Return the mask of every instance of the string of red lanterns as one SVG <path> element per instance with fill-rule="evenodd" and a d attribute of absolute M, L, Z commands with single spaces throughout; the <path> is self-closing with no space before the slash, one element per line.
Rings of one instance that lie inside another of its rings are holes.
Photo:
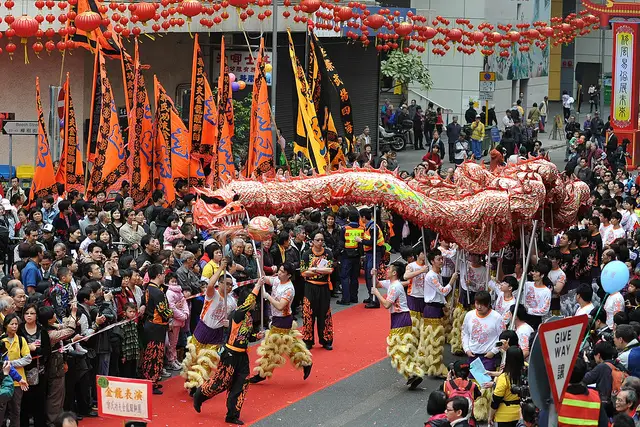
<path fill-rule="evenodd" d="M 383 8 L 372 14 L 365 4 L 353 1 L 345 3 L 316 0 L 302 0 L 295 4 L 290 0 L 284 0 L 283 17 L 313 28 L 340 33 L 347 28 L 345 36 L 352 42 L 368 46 L 373 42 L 378 52 L 400 49 L 406 53 L 413 51 L 422 53 L 430 48 L 433 54 L 443 56 L 453 48 L 459 52 L 470 55 L 478 52 L 486 56 L 497 54 L 507 58 L 516 47 L 520 52 L 528 52 L 534 47 L 544 50 L 549 46 L 572 42 L 577 38 L 599 28 L 599 18 L 585 11 L 570 14 L 564 18 L 554 16 L 549 22 L 541 21 L 526 23 L 494 25 L 486 22 L 474 26 L 469 19 L 459 18 L 453 22 L 440 16 L 428 23 L 426 17 L 408 11 L 405 22 L 398 22 L 401 15 L 400 11 Z M 228 8 L 235 8 L 241 21 L 256 17 L 260 22 L 272 16 L 272 0 L 223 0 L 214 2 L 197 0 L 175 0 L 145 1 L 127 4 L 114 1 L 98 4 L 98 11 L 87 11 L 77 14 L 74 10 L 78 0 L 35 0 L 38 11 L 35 17 L 24 15 L 17 18 L 12 15 L 15 0 L 6 0 L 0 3 L 7 10 L 4 19 L 0 13 L 0 23 L 3 19 L 9 28 L 0 34 L 0 38 L 6 37 L 4 49 L 11 57 L 18 50 L 13 38 L 18 37 L 25 50 L 25 62 L 28 38 L 36 38 L 30 47 L 37 56 L 43 51 L 50 54 L 56 50 L 60 52 L 77 48 L 76 43 L 68 38 L 79 30 L 90 35 L 100 29 L 104 37 L 137 37 L 144 33 L 163 33 L 174 27 L 188 25 L 195 20 L 209 30 L 230 17 Z M 52 29 L 56 20 L 62 26 L 57 30 Z M 53 39 L 56 35 L 60 37 L 56 43 Z M 59 13 L 53 12 L 57 5 Z"/>

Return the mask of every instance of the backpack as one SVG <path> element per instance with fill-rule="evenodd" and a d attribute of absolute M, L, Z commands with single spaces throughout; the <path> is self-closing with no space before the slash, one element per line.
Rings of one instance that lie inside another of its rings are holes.
<path fill-rule="evenodd" d="M 608 362 L 604 363 L 611 369 L 612 381 L 612 394 L 613 396 L 617 395 L 621 388 L 624 381 L 629 375 L 627 372 L 621 370 L 612 363 Z"/>
<path fill-rule="evenodd" d="M 469 413 L 473 414 L 474 404 L 474 396 L 473 389 L 474 383 L 466 379 L 467 383 L 465 387 L 459 387 L 455 380 L 447 380 L 448 387 L 448 398 L 451 398 L 459 396 L 466 398 L 470 403 L 470 411 Z"/>

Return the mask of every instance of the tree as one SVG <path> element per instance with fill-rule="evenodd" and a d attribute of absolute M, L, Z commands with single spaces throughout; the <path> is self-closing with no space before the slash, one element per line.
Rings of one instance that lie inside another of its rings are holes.
<path fill-rule="evenodd" d="M 418 54 L 412 53 L 405 54 L 400 50 L 394 50 L 388 56 L 386 60 L 382 61 L 381 66 L 381 72 L 383 76 L 392 78 L 404 88 L 411 83 L 416 82 L 420 84 L 424 90 L 429 90 L 432 86 L 432 82 L 428 68 L 423 63 L 421 58 Z"/>
<path fill-rule="evenodd" d="M 233 153 L 234 159 L 247 159 L 248 148 L 249 142 L 250 122 L 252 98 L 252 94 L 250 91 L 243 99 L 233 99 L 234 118 L 235 130 L 235 135 L 232 140 L 233 144 Z"/>

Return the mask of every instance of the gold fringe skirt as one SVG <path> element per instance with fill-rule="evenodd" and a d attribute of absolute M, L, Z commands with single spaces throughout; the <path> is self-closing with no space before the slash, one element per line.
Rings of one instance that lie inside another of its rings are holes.
<path fill-rule="evenodd" d="M 266 331 L 264 339 L 257 350 L 257 354 L 261 357 L 256 362 L 257 366 L 254 369 L 254 373 L 264 378 L 269 378 L 277 367 L 284 365 L 286 361 L 283 355 L 287 355 L 295 367 L 299 368 L 312 365 L 312 357 L 310 352 L 303 341 L 301 332 L 297 330 L 294 321 L 293 327 L 289 329 L 274 327 Z"/>

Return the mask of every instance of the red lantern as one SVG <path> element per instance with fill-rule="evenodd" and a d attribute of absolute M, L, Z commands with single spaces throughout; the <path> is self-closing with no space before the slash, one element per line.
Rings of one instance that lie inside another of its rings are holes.
<path fill-rule="evenodd" d="M 385 21 L 384 17 L 381 15 L 377 14 L 373 14 L 364 19 L 364 24 L 373 30 L 377 30 L 384 25 Z"/>
<path fill-rule="evenodd" d="M 46 42 L 44 46 L 48 53 L 50 54 L 56 48 L 55 43 L 51 40 L 50 40 Z"/>
<path fill-rule="evenodd" d="M 40 52 L 41 53 L 44 48 L 43 44 L 41 42 L 37 41 L 32 46 L 33 51 L 35 52 L 38 57 Z"/>
<path fill-rule="evenodd" d="M 507 33 L 507 37 L 511 42 L 515 43 L 519 41 L 521 36 L 522 35 L 518 32 L 516 31 L 510 31 Z"/>
<path fill-rule="evenodd" d="M 413 31 L 413 25 L 407 22 L 403 22 L 397 26 L 395 30 L 397 34 L 401 37 L 405 37 L 412 33 Z"/>
<path fill-rule="evenodd" d="M 136 14 L 141 22 L 145 23 L 146 22 L 154 17 L 156 9 L 153 3 L 142 2 L 137 4 L 136 10 Z"/>
<path fill-rule="evenodd" d="M 189 21 L 195 16 L 202 12 L 202 4 L 197 0 L 183 0 L 180 4 L 182 8 L 182 14 L 187 17 Z"/>
<path fill-rule="evenodd" d="M 427 26 L 424 31 L 424 38 L 425 36 L 426 40 L 430 40 L 431 39 L 437 35 L 437 31 L 432 27 Z"/>
<path fill-rule="evenodd" d="M 344 6 L 339 8 L 336 12 L 336 14 L 337 18 L 341 21 L 347 21 L 351 19 L 353 15 L 353 12 L 351 8 L 346 6 Z"/>
<path fill-rule="evenodd" d="M 290 17 L 290 15 L 291 15 L 289 11 L 285 10 L 283 13 L 283 17 L 286 19 Z"/>
<path fill-rule="evenodd" d="M 15 30 L 15 34 L 22 39 L 23 39 L 23 43 L 26 43 L 26 38 L 35 36 L 39 26 L 38 22 L 34 18 L 27 15 L 23 15 L 14 22 L 11 26 L 12 29 Z"/>
<path fill-rule="evenodd" d="M 248 5 L 248 1 L 246 0 L 228 0 L 228 4 L 234 7 L 239 8 L 246 8 Z M 225 7 L 224 5 L 223 3 L 223 7 Z"/>
<path fill-rule="evenodd" d="M 10 42 L 5 46 L 6 51 L 9 53 L 11 59 L 13 59 L 13 53 L 16 51 L 17 47 L 14 43 Z"/>
<path fill-rule="evenodd" d="M 9 25 L 11 25 L 14 21 L 15 23 L 15 17 L 10 14 L 6 16 L 5 17 L 5 22 Z"/>
<path fill-rule="evenodd" d="M 459 42 L 462 40 L 463 34 L 461 30 L 456 28 L 449 30 L 447 36 L 454 42 Z"/>
<path fill-rule="evenodd" d="M 75 21 L 75 27 L 80 30 L 87 32 L 92 32 L 100 26 L 102 18 L 98 13 L 91 11 L 86 11 L 77 15 Z"/>
<path fill-rule="evenodd" d="M 321 6 L 322 5 L 320 0 L 304 0 L 300 3 L 301 9 L 302 11 L 306 13 L 311 14 L 317 11 Z"/>
<path fill-rule="evenodd" d="M 570 24 L 566 23 L 563 23 L 561 26 L 561 30 L 566 34 L 570 33 L 572 32 L 572 28 Z"/>
<path fill-rule="evenodd" d="M 475 31 L 471 34 L 471 38 L 475 43 L 479 43 L 483 41 L 485 37 L 485 35 L 483 32 L 479 31 Z"/>

